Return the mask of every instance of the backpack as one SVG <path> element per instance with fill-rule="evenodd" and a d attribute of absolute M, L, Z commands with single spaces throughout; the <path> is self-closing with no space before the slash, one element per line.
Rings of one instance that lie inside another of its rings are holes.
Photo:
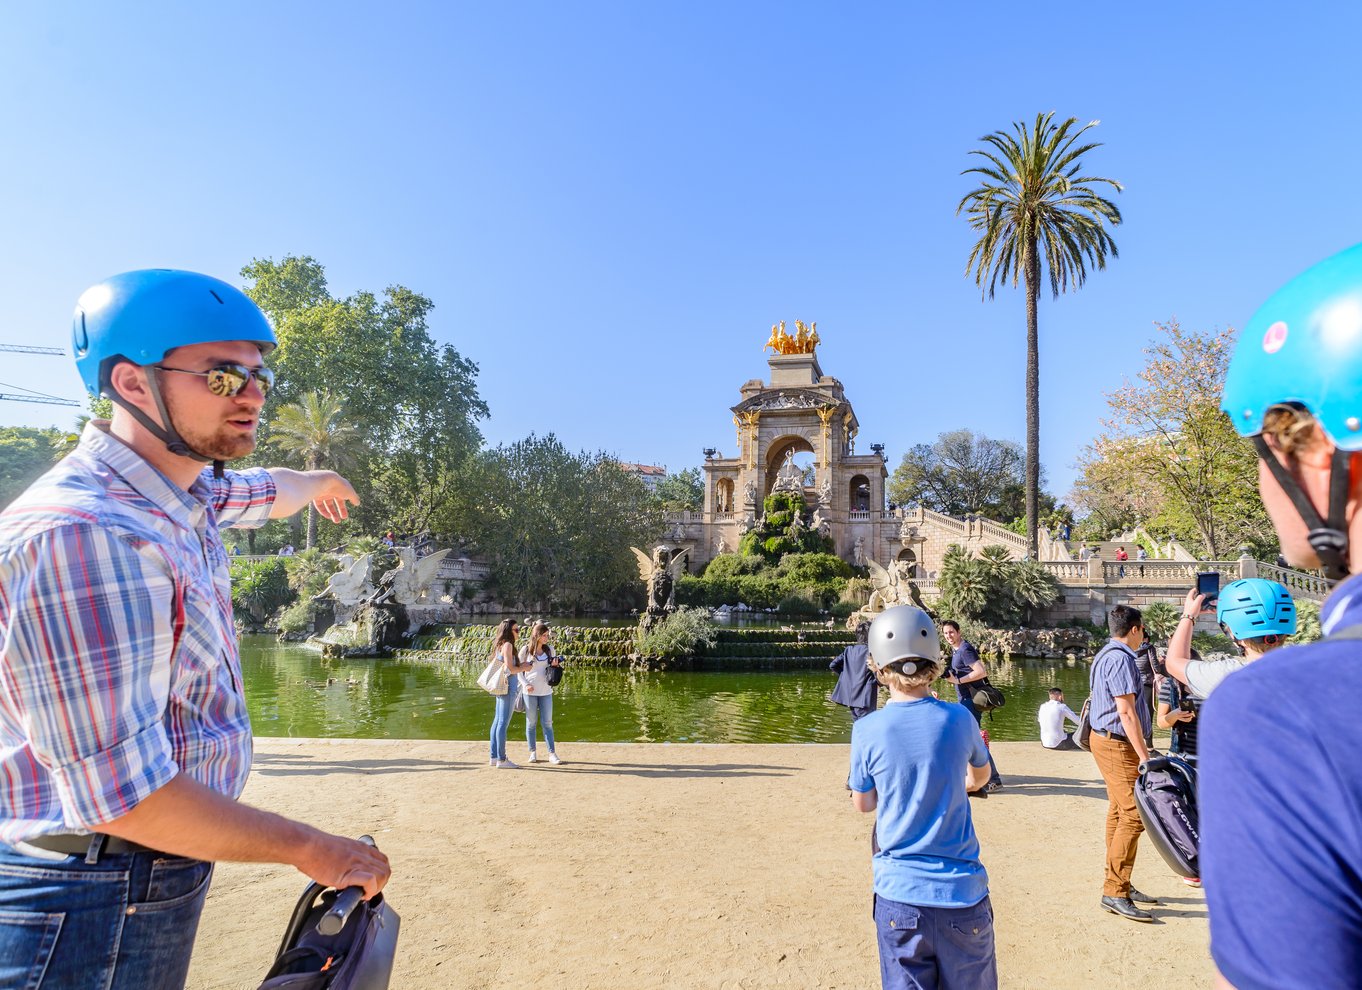
<path fill-rule="evenodd" d="M 1092 730 L 1090 718 L 1091 697 L 1084 701 L 1080 711 L 1079 724 L 1073 735 L 1074 742 L 1081 750 L 1090 751 L 1090 739 Z"/>
<path fill-rule="evenodd" d="M 981 711 L 991 711 L 1005 705 L 1006 699 L 1002 691 L 990 683 L 987 676 L 974 684 L 971 699 L 975 708 Z"/>

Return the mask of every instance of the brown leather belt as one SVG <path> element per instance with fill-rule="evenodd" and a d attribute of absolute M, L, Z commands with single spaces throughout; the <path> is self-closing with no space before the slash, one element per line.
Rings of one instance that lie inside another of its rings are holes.
<path fill-rule="evenodd" d="M 85 834 L 64 833 L 41 836 L 13 843 L 13 848 L 20 853 L 42 859 L 59 859 L 72 855 L 83 856 L 88 864 L 96 863 L 102 856 L 146 852 L 156 852 L 148 847 L 127 840 L 101 833 Z"/>
<path fill-rule="evenodd" d="M 1109 730 L 1093 730 L 1100 735 L 1110 740 L 1117 741 L 1129 745 L 1129 739 L 1122 734 L 1113 732 Z"/>

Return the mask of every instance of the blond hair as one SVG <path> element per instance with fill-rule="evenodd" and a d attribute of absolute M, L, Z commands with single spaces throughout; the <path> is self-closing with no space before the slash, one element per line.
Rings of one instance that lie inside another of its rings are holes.
<path fill-rule="evenodd" d="M 876 674 L 879 681 L 887 687 L 906 693 L 931 684 L 939 675 L 939 664 L 922 659 L 908 658 L 916 663 L 916 671 L 912 674 L 905 673 L 902 666 L 903 661 L 895 661 L 877 669 Z"/>
<path fill-rule="evenodd" d="M 1276 405 L 1269 408 L 1264 416 L 1263 433 L 1272 438 L 1276 447 L 1287 457 L 1296 457 L 1318 443 L 1322 433 L 1317 419 L 1307 410 L 1297 405 Z"/>

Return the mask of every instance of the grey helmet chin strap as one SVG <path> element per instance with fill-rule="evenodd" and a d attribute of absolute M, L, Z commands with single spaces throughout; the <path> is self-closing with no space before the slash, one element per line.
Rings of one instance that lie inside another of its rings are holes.
<path fill-rule="evenodd" d="M 223 477 L 224 462 L 202 454 L 190 447 L 175 429 L 159 387 L 159 374 L 154 367 L 146 366 L 148 389 L 154 400 L 164 425 L 157 423 L 132 403 L 128 402 L 111 386 L 106 393 L 111 401 L 127 411 L 154 436 L 163 442 L 170 453 L 213 465 L 215 479 Z"/>
<path fill-rule="evenodd" d="M 1259 434 L 1252 438 L 1259 455 L 1292 503 L 1308 529 L 1307 538 L 1329 580 L 1338 582 L 1349 575 L 1349 567 L 1346 510 L 1350 481 L 1350 452 L 1336 448 L 1331 459 L 1328 520 L 1323 519 L 1293 477 L 1272 452 L 1263 436 Z"/>

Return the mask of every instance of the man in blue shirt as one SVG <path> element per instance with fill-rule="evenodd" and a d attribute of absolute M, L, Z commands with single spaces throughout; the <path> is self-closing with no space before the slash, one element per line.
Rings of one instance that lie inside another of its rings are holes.
<path fill-rule="evenodd" d="M 1150 757 L 1146 742 L 1151 730 L 1150 701 L 1136 662 L 1135 651 L 1145 640 L 1141 611 L 1129 606 L 1113 606 L 1107 620 L 1112 639 L 1095 656 L 1090 673 L 1090 698 L 1091 750 L 1106 785 L 1109 803 L 1106 825 L 1106 863 L 1101 908 L 1134 921 L 1153 922 L 1153 915 L 1136 907 L 1134 902 L 1158 903 L 1131 886 L 1131 876 L 1143 827 L 1133 795 L 1140 765 Z"/>
<path fill-rule="evenodd" d="M 1362 743 L 1356 700 L 1362 687 L 1362 575 L 1335 586 L 1321 612 L 1324 641 L 1276 650 L 1223 681 L 1204 705 L 1200 738 L 1201 861 L 1209 908 L 1212 954 L 1225 986 L 1256 990 L 1358 986 L 1362 968 L 1362 778 L 1353 765 Z M 1321 567 L 1335 581 L 1362 571 L 1362 338 L 1362 246 L 1356 246 L 1315 266 L 1277 292 L 1244 327 L 1227 375 L 1222 405 L 1239 432 L 1252 439 L 1259 453 L 1259 491 L 1288 561 L 1299 568 Z M 1315 684 L 1322 689 L 1303 692 L 1283 691 L 1290 684 Z"/>
<path fill-rule="evenodd" d="M 976 725 L 961 706 L 934 699 L 929 688 L 939 672 L 939 638 L 930 616 L 914 606 L 896 606 L 881 613 L 872 624 L 868 638 L 872 664 L 891 695 L 887 706 L 853 723 L 849 784 L 855 809 L 875 813 L 879 849 L 873 858 L 874 915 L 877 929 L 882 985 L 885 989 L 935 987 L 945 990 L 997 990 L 992 909 L 966 791 L 984 786 L 988 773 L 988 755 Z"/>
<path fill-rule="evenodd" d="M 944 679 L 955 686 L 958 702 L 971 716 L 982 731 L 982 714 L 972 701 L 973 693 L 987 677 L 987 669 L 973 645 L 963 638 L 959 623 L 947 618 L 941 624 L 944 637 L 952 649 L 948 669 Z M 990 776 L 984 791 L 974 792 L 983 795 L 1002 788 L 1003 782 L 991 753 L 989 757 Z"/>

